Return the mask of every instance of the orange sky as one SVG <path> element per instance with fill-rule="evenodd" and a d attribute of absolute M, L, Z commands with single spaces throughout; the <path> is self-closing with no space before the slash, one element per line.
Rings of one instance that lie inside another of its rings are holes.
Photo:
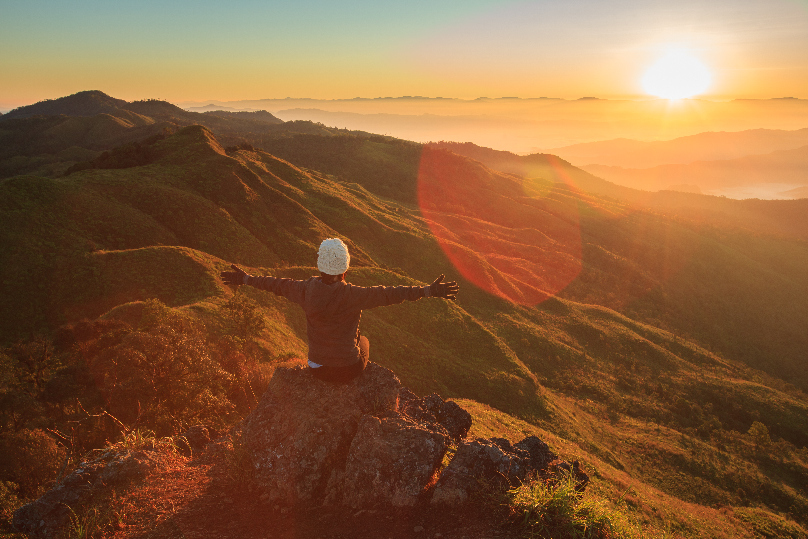
<path fill-rule="evenodd" d="M 296 2 L 244 1 L 230 3 L 133 1 L 124 3 L 93 1 L 72 3 L 44 0 L 3 5 L 4 30 L 0 35 L 0 110 L 96 88 L 122 99 L 162 98 L 174 102 L 192 100 L 300 97 L 339 98 L 414 95 L 454 97 L 642 97 L 641 78 L 650 65 L 671 46 L 686 50 L 710 68 L 713 83 L 704 95 L 711 98 L 808 96 L 808 2 L 804 0 L 728 0 L 709 2 L 682 0 L 674 3 L 653 0 L 496 2 L 491 0 L 419 0 L 393 5 L 365 0 L 326 3 L 306 0 Z"/>

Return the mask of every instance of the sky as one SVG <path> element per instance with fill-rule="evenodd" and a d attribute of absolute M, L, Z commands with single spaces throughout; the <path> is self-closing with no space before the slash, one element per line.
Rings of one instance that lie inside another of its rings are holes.
<path fill-rule="evenodd" d="M 704 64 L 712 78 L 702 97 L 716 99 L 790 97 L 808 98 L 808 0 L 609 0 L 587 0 L 500 2 L 488 0 L 328 1 L 235 0 L 230 2 L 130 0 L 126 1 L 0 0 L 0 108 L 10 108 L 94 88 L 126 100 L 157 98 L 173 102 L 298 97 L 329 99 L 414 95 L 471 99 L 478 97 L 644 98 L 641 77 L 655 61 L 671 50 L 683 51 Z"/>

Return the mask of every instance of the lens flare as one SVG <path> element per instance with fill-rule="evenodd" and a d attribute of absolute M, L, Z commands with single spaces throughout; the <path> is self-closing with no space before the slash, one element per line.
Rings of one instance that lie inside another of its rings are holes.
<path fill-rule="evenodd" d="M 684 99 L 703 93 L 710 85 L 712 78 L 709 70 L 705 64 L 685 51 L 676 50 L 670 52 L 658 60 L 647 70 L 642 79 L 642 87 L 648 94 L 657 96 L 666 99 Z"/>
<path fill-rule="evenodd" d="M 569 187 L 559 183 L 539 195 L 539 190 L 529 188 L 516 176 L 495 173 L 476 162 L 467 160 L 449 152 L 425 147 L 421 155 L 418 184 L 418 198 L 421 212 L 446 256 L 465 279 L 489 293 L 520 305 L 533 306 L 557 294 L 572 282 L 581 271 L 581 241 L 578 200 L 570 194 Z"/>

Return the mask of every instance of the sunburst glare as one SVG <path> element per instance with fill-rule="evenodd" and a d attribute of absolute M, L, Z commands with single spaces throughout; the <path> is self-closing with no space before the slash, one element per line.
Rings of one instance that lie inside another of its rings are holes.
<path fill-rule="evenodd" d="M 667 99 L 680 99 L 692 97 L 700 94 L 707 90 L 712 80 L 712 76 L 707 66 L 702 62 L 684 50 L 672 50 L 655 62 L 645 73 L 642 79 L 642 87 L 648 94 Z"/>

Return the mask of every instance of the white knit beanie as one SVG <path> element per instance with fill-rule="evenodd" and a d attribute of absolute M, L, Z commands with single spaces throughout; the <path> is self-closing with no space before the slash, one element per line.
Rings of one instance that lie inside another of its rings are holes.
<path fill-rule="evenodd" d="M 350 257 L 347 246 L 338 238 L 331 238 L 323 240 L 319 249 L 317 266 L 320 271 L 329 275 L 339 275 L 344 273 L 348 270 L 350 262 Z"/>

